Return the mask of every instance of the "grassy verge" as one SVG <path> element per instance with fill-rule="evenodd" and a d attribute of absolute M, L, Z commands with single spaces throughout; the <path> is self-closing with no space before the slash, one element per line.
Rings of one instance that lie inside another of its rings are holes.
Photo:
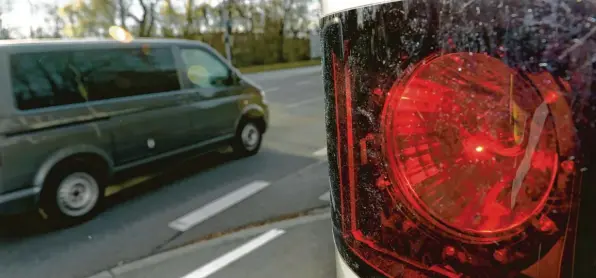
<path fill-rule="evenodd" d="M 269 71 L 277 70 L 294 68 L 303 67 L 309 66 L 320 65 L 320 58 L 315 60 L 298 61 L 294 62 L 282 63 L 262 65 L 245 67 L 238 68 L 243 73 L 253 73 Z"/>

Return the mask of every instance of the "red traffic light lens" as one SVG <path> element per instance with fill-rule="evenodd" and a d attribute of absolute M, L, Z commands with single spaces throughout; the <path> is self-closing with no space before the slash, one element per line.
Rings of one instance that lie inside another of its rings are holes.
<path fill-rule="evenodd" d="M 456 237 L 466 234 L 486 240 L 490 238 L 490 234 L 500 233 L 518 226 L 541 211 L 553 186 L 558 163 L 557 146 L 554 124 L 548 110 L 547 102 L 524 76 L 510 68 L 499 60 L 483 54 L 463 53 L 454 53 L 425 60 L 390 90 L 385 103 L 382 119 L 384 153 L 391 179 L 397 194 L 423 221 Z"/>

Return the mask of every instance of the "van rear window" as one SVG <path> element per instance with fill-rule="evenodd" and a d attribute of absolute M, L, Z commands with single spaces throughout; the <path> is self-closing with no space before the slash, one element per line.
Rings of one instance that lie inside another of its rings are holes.
<path fill-rule="evenodd" d="M 92 101 L 157 93 L 179 90 L 180 86 L 173 54 L 170 48 L 140 48 L 106 49 L 100 49 L 73 51 L 57 51 L 33 53 L 19 53 L 11 56 L 12 86 L 16 101 L 17 108 L 25 110 L 80 103 Z"/>

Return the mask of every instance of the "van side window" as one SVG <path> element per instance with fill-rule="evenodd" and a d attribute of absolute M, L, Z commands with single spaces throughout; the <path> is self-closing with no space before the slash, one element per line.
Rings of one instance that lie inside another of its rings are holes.
<path fill-rule="evenodd" d="M 79 103 L 89 101 L 110 99 L 179 90 L 180 86 L 173 55 L 170 48 L 144 48 L 100 49 L 73 51 L 57 51 L 38 53 L 24 53 L 12 55 L 11 60 L 13 90 L 15 95 L 17 107 L 22 110 L 32 109 Z"/>
<path fill-rule="evenodd" d="M 68 52 L 55 52 L 50 55 L 46 54 L 21 54 L 13 55 L 11 59 L 12 84 L 16 102 L 18 108 L 22 110 L 85 102 L 84 96 L 78 93 L 74 82 L 74 77 L 68 69 L 68 65 L 72 60 Z"/>
<path fill-rule="evenodd" d="M 182 60 L 186 68 L 186 77 L 195 87 L 206 88 L 211 88 L 226 87 L 234 84 L 233 74 L 226 64 L 225 64 L 215 56 L 205 50 L 198 48 L 182 48 L 180 51 Z"/>
<path fill-rule="evenodd" d="M 76 60 L 80 61 L 79 66 L 89 93 L 89 100 L 99 100 L 156 93 L 180 90 L 180 86 L 173 55 L 171 49 L 167 48 L 126 49 L 111 51 L 105 51 L 95 50 L 91 53 L 76 53 Z"/>

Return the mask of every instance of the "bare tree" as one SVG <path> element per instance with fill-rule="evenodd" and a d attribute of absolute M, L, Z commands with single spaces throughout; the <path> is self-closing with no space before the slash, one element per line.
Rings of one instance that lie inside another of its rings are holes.
<path fill-rule="evenodd" d="M 46 16 L 45 21 L 48 28 L 47 32 L 49 37 L 58 38 L 62 37 L 62 31 L 65 29 L 66 25 L 64 18 L 60 14 L 60 9 L 59 5 L 47 3 L 41 8 L 46 11 Z"/>
<path fill-rule="evenodd" d="M 127 15 L 128 17 L 129 4 L 124 0 L 118 0 L 118 9 L 119 13 L 120 25 L 123 29 L 128 30 L 126 23 Z"/>
<path fill-rule="evenodd" d="M 303 24 L 307 11 L 307 5 L 308 1 L 302 0 L 280 0 L 272 2 L 282 6 L 276 9 L 281 11 L 280 23 L 278 31 L 278 62 L 285 62 L 284 50 L 286 38 L 286 33 L 289 31 L 293 33 L 295 38 L 301 30 L 302 32 L 308 26 Z"/>
<path fill-rule="evenodd" d="M 12 10 L 12 0 L 0 0 L 0 39 L 9 39 L 10 37 L 10 30 L 7 28 L 2 20 L 2 15 L 8 13 Z"/>
<path fill-rule="evenodd" d="M 231 51 L 234 55 L 234 62 L 246 65 L 291 61 L 308 57 L 309 44 L 305 35 L 316 19 L 310 8 L 315 0 L 226 0 L 226 5 L 222 5 L 220 0 L 216 5 L 204 0 L 82 0 L 54 8 L 52 12 L 48 9 L 45 30 L 48 36 L 73 36 L 77 37 L 92 36 L 107 36 L 109 28 L 116 25 L 128 30 L 135 37 L 159 36 L 164 37 L 180 37 L 205 41 L 223 53 L 225 46 L 221 37 L 225 27 L 222 12 L 225 6 L 229 8 L 234 41 Z M 29 0 L 33 4 L 36 0 Z"/>
<path fill-rule="evenodd" d="M 147 37 L 151 35 L 153 31 L 155 25 L 156 15 L 156 7 L 161 0 L 138 0 L 138 3 L 141 7 L 143 13 L 139 16 L 135 15 L 129 11 L 128 16 L 135 20 L 138 25 L 138 37 Z"/>
<path fill-rule="evenodd" d="M 186 25 L 184 26 L 183 37 L 187 38 L 190 37 L 191 31 L 191 29 L 193 26 L 194 17 L 193 13 L 194 7 L 194 0 L 186 0 L 185 7 L 185 13 Z"/>
<path fill-rule="evenodd" d="M 283 3 L 283 17 L 282 17 L 278 33 L 279 39 L 278 56 L 279 62 L 285 62 L 284 52 L 286 21 L 288 20 L 290 11 L 293 8 L 295 0 L 284 0 Z"/>

